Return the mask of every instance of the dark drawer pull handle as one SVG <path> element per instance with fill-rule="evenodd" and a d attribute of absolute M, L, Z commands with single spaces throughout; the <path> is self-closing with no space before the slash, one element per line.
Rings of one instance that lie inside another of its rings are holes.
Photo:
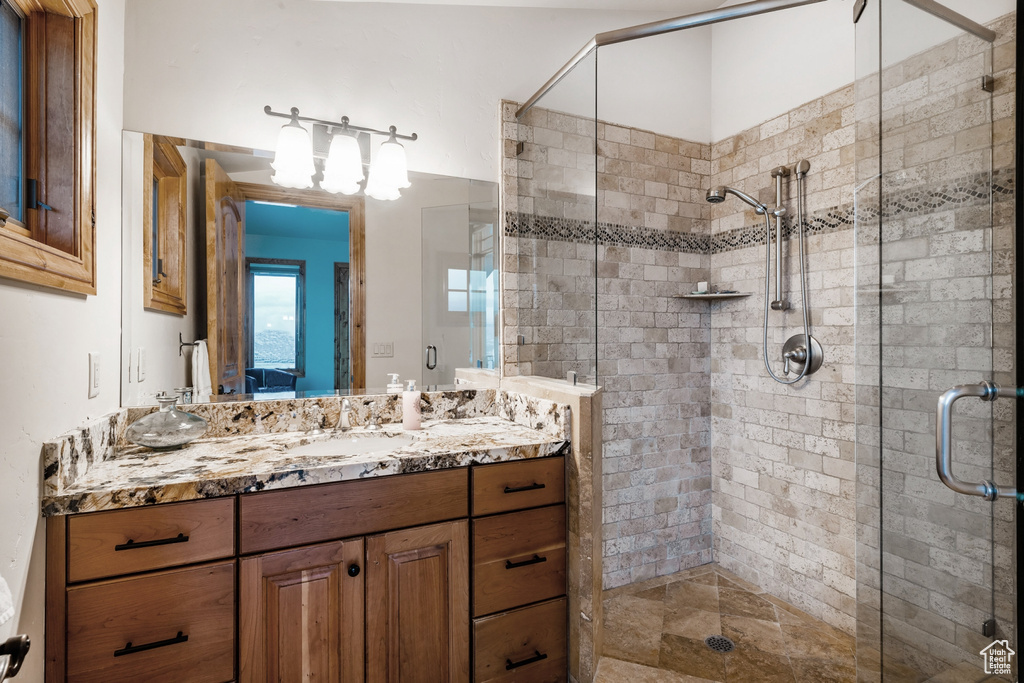
<path fill-rule="evenodd" d="M 529 485 L 521 487 L 512 488 L 507 486 L 504 489 L 504 493 L 506 494 L 530 491 L 535 490 L 543 489 L 547 486 L 542 483 L 534 483 Z"/>
<path fill-rule="evenodd" d="M 542 563 L 547 561 L 547 557 L 541 557 L 536 554 L 534 554 L 532 558 L 528 560 L 513 563 L 512 561 L 506 559 L 506 569 L 510 569 Z"/>
<path fill-rule="evenodd" d="M 529 658 L 518 662 L 513 662 L 509 659 L 506 659 L 506 670 L 510 670 L 547 659 L 547 655 L 535 650 L 535 656 Z"/>
<path fill-rule="evenodd" d="M 119 551 L 151 547 L 165 545 L 188 542 L 190 537 L 180 532 L 176 537 L 139 542 L 129 539 L 126 543 L 115 545 L 115 551 Z"/>
<path fill-rule="evenodd" d="M 117 657 L 155 649 L 175 644 L 187 642 L 189 637 L 179 630 L 175 637 L 142 645 L 135 646 L 129 641 L 123 649 L 116 650 L 113 657 Z"/>

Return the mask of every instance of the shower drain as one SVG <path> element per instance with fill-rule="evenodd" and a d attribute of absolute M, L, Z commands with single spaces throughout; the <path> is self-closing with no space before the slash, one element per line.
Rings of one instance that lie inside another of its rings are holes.
<path fill-rule="evenodd" d="M 711 650 L 721 653 L 731 652 L 735 647 L 734 642 L 728 638 L 721 635 L 713 635 L 706 638 L 704 642 Z"/>

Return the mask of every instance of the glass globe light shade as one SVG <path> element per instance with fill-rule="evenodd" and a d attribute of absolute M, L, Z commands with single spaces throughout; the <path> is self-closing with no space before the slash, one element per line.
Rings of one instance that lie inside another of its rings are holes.
<path fill-rule="evenodd" d="M 376 171 L 372 166 L 366 183 L 365 194 L 373 199 L 390 201 L 399 199 L 401 195 L 398 189 L 384 184 L 379 180 L 379 176 Z"/>
<path fill-rule="evenodd" d="M 320 184 L 322 189 L 329 192 L 349 195 L 359 193 L 359 183 L 364 179 L 361 150 L 356 138 L 344 133 L 336 133 L 332 139 L 328 156 L 325 162 L 323 179 Z"/>
<path fill-rule="evenodd" d="M 404 146 L 399 144 L 393 134 L 389 140 L 381 144 L 376 157 L 372 166 L 372 172 L 378 174 L 378 180 L 382 185 L 399 189 L 409 188 L 411 184 L 408 178 L 407 161 Z"/>
<path fill-rule="evenodd" d="M 301 189 L 311 188 L 313 184 L 312 178 L 316 171 L 313 160 L 312 145 L 308 132 L 298 124 L 297 119 L 281 127 L 274 159 L 271 165 L 275 172 L 272 178 L 273 182 L 283 187 Z"/>

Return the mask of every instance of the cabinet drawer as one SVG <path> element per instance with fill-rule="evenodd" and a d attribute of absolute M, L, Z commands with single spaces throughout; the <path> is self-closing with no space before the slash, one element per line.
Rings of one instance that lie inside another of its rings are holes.
<path fill-rule="evenodd" d="M 77 682 L 145 681 L 149 683 L 222 683 L 234 679 L 235 601 L 235 564 L 230 561 L 216 564 L 69 588 L 67 594 L 67 680 Z"/>
<path fill-rule="evenodd" d="M 473 516 L 480 516 L 564 502 L 564 457 L 555 457 L 473 467 Z"/>
<path fill-rule="evenodd" d="M 68 520 L 68 582 L 77 582 L 223 558 L 234 555 L 234 497 L 144 507 L 74 516 Z"/>
<path fill-rule="evenodd" d="M 475 660 L 474 679 L 476 683 L 494 682 L 559 683 L 567 680 L 567 637 L 566 598 L 556 600 L 475 620 L 473 624 Z"/>
<path fill-rule="evenodd" d="M 240 551 L 244 554 L 374 533 L 468 516 L 468 467 L 431 472 L 370 478 L 361 480 L 244 495 L 240 499 Z"/>
<path fill-rule="evenodd" d="M 566 518 L 564 504 L 473 520 L 474 547 L 473 552 L 474 586 L 473 616 L 480 616 L 563 595 L 565 591 L 566 571 L 565 528 Z"/>

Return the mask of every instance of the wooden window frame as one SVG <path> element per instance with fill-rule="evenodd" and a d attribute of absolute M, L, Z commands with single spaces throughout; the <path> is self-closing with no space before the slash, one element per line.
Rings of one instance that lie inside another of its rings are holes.
<path fill-rule="evenodd" d="M 95 232 L 96 132 L 96 6 L 94 0 L 9 0 L 26 18 L 24 95 L 25 107 L 23 142 L 24 178 L 38 180 L 38 201 L 55 205 L 53 212 L 25 205 L 22 224 L 9 219 L 0 229 L 0 277 L 86 295 L 96 294 Z M 50 77 L 70 53 L 72 84 L 61 84 Z M 51 29 L 67 18 L 74 20 L 63 28 L 68 44 L 56 45 Z"/>
<path fill-rule="evenodd" d="M 187 202 L 187 166 L 173 143 L 161 137 L 145 134 L 144 139 L 143 228 L 144 308 L 181 315 L 187 314 L 187 266 L 186 262 Z M 154 241 L 153 237 L 154 227 L 153 194 L 155 183 L 157 187 L 158 198 L 157 217 L 157 253 L 163 263 L 163 270 L 157 279 L 153 278 Z"/>
<path fill-rule="evenodd" d="M 254 291 L 254 277 L 253 266 L 268 265 L 290 266 L 297 269 L 296 302 L 296 336 L 295 341 L 296 367 L 279 369 L 301 378 L 305 378 L 306 332 L 306 260 L 278 259 L 259 257 L 246 257 L 245 262 L 245 271 L 247 292 L 246 331 L 246 358 L 247 368 L 255 368 L 254 347 L 255 330 L 254 325 L 255 302 Z"/>

